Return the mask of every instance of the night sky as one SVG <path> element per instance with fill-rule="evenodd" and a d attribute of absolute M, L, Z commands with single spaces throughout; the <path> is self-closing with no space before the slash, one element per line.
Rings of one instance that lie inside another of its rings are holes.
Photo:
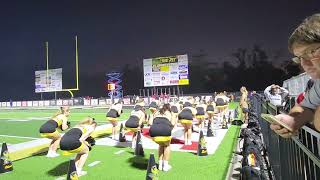
<path fill-rule="evenodd" d="M 268 50 L 283 50 L 282 60 L 286 60 L 291 57 L 287 50 L 287 39 L 294 28 L 307 16 L 320 12 L 320 0 L 314 0 L 305 1 L 299 0 L 271 0 L 259 1 L 255 0 L 237 1 L 218 1 L 176 1 L 172 0 L 150 1 L 122 1 L 54 0 L 22 0 L 18 1 L 9 0 L 0 2 L 0 81 L 1 85 L 0 94 L 0 101 L 11 99 L 20 100 L 39 99 L 41 95 L 34 93 L 34 71 L 46 69 L 44 41 L 49 41 L 49 68 L 63 68 L 63 88 L 71 88 L 76 85 L 72 83 L 74 78 L 74 36 L 78 35 L 79 47 L 80 79 L 80 91 L 74 95 L 79 96 L 106 96 L 104 85 L 105 73 L 119 69 L 125 64 L 142 65 L 142 59 L 150 57 L 167 56 L 186 53 L 191 55 L 202 50 L 208 54 L 207 59 L 218 63 L 231 58 L 230 54 L 236 49 L 250 47 L 256 43 L 261 45 Z"/>

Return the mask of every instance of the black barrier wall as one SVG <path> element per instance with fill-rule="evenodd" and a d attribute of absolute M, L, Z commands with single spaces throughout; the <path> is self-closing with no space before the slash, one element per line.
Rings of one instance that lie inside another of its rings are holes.
<path fill-rule="evenodd" d="M 320 133 L 307 126 L 302 127 L 299 131 L 298 136 L 293 137 L 289 139 L 282 138 L 276 134 L 271 130 L 267 121 L 264 121 L 260 116 L 259 120 L 266 150 L 274 177 L 277 180 L 301 180 L 305 179 L 310 180 L 320 180 Z M 275 115 L 280 113 L 286 113 L 282 111 L 282 107 L 276 107 L 269 103 L 259 96 L 254 96 L 252 100 L 257 102 L 261 105 L 257 107 L 261 113 L 266 113 Z"/>

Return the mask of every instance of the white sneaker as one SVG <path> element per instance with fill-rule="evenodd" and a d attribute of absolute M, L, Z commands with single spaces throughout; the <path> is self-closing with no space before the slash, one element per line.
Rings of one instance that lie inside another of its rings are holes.
<path fill-rule="evenodd" d="M 46 157 L 51 158 L 57 157 L 61 155 L 55 152 L 49 152 L 46 156 Z"/>
<path fill-rule="evenodd" d="M 60 154 L 56 153 L 52 153 L 52 158 L 60 156 Z"/>
<path fill-rule="evenodd" d="M 77 172 L 78 177 L 83 176 L 87 174 L 87 171 L 81 171 Z"/>
<path fill-rule="evenodd" d="M 191 140 L 187 142 L 189 143 L 186 145 L 192 145 L 192 141 Z"/>
<path fill-rule="evenodd" d="M 169 165 L 163 166 L 163 169 L 162 170 L 166 172 L 170 170 L 172 168 L 171 165 L 167 164 Z"/>

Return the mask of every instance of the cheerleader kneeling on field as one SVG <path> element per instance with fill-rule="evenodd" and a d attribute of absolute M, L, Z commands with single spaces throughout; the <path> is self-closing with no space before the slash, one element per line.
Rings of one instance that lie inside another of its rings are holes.
<path fill-rule="evenodd" d="M 140 102 L 136 104 L 133 111 L 131 113 L 129 118 L 125 123 L 125 125 L 126 129 L 132 132 L 133 132 L 132 143 L 132 148 L 135 148 L 136 137 L 138 130 L 139 132 L 142 125 L 146 118 L 146 115 L 144 107 L 144 102 Z"/>
<path fill-rule="evenodd" d="M 153 121 L 154 116 L 158 111 L 159 105 L 159 101 L 152 101 L 149 105 L 150 114 L 148 116 L 148 120 L 147 118 L 148 123 L 146 123 L 150 126 L 152 123 L 152 119 Z"/>
<path fill-rule="evenodd" d="M 182 109 L 180 104 L 178 103 L 180 102 L 171 102 L 170 105 L 170 109 L 173 117 L 174 123 L 175 124 L 177 124 L 178 120 L 178 115 L 181 110 Z"/>
<path fill-rule="evenodd" d="M 178 113 L 178 118 L 180 122 L 184 128 L 184 135 L 185 145 L 190 145 L 192 144 L 191 140 L 192 130 L 192 123 L 193 119 L 195 116 L 197 112 L 195 108 L 193 108 L 191 103 L 189 102 L 185 102 L 183 106 L 183 108 L 179 114 Z"/>
<path fill-rule="evenodd" d="M 65 106 L 64 107 L 60 107 L 60 111 L 49 120 L 42 125 L 39 130 L 41 136 L 47 138 L 52 139 L 52 141 L 50 144 L 47 156 L 51 158 L 59 156 L 60 155 L 56 152 L 60 141 L 61 140 L 61 136 L 57 129 L 59 129 L 63 131 L 69 128 L 70 126 L 70 122 L 68 122 L 68 117 L 70 113 L 69 107 Z"/>
<path fill-rule="evenodd" d="M 208 116 L 208 123 L 212 123 L 212 121 L 214 117 L 215 107 L 215 103 L 211 100 L 209 100 L 207 104 L 206 112 Z"/>
<path fill-rule="evenodd" d="M 205 116 L 206 108 L 207 108 L 205 100 L 203 100 L 198 104 L 196 106 L 196 112 L 197 110 L 196 117 L 197 121 L 198 119 L 198 123 L 199 129 L 200 129 L 204 128 L 204 124 Z M 200 133 L 200 130 L 199 131 Z"/>
<path fill-rule="evenodd" d="M 222 121 L 222 119 L 224 116 L 227 109 L 228 105 L 229 98 L 222 92 L 220 93 L 215 97 L 215 101 L 219 116 L 220 121 Z"/>
<path fill-rule="evenodd" d="M 152 138 L 157 144 L 159 144 L 158 154 L 159 160 L 159 170 L 167 171 L 172 168 L 171 167 L 168 162 L 170 157 L 170 152 L 171 152 L 170 148 L 171 136 L 171 132 L 175 124 L 175 122 L 172 114 L 170 110 L 170 105 L 168 104 L 164 104 L 160 111 L 156 113 L 149 131 Z"/>
<path fill-rule="evenodd" d="M 108 112 L 107 113 L 106 117 L 108 121 L 112 124 L 112 138 L 115 139 L 116 139 L 116 133 L 117 129 L 116 127 L 118 123 L 118 116 L 119 118 L 122 112 L 123 101 L 120 98 L 117 103 L 112 104 Z"/>
<path fill-rule="evenodd" d="M 71 129 L 61 138 L 60 145 L 60 149 L 63 150 L 65 155 L 72 154 L 74 153 L 77 154 L 75 158 L 75 163 L 77 171 L 78 176 L 82 176 L 88 173 L 86 171 L 82 171 L 82 169 L 88 156 L 89 152 L 94 144 L 94 140 L 90 136 L 95 129 L 97 125 L 97 124 L 94 119 L 95 118 L 88 117 L 83 120 L 79 122 L 76 126 Z"/>

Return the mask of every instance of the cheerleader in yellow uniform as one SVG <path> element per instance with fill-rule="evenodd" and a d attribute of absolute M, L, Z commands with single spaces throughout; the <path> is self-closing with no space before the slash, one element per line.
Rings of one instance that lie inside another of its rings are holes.
<path fill-rule="evenodd" d="M 196 106 L 196 111 L 197 109 L 196 118 L 198 121 L 199 129 L 200 129 L 204 128 L 204 124 L 206 109 L 207 108 L 205 100 L 203 100 L 198 104 Z"/>
<path fill-rule="evenodd" d="M 182 108 L 181 104 L 177 102 L 171 102 L 170 104 L 170 108 L 173 118 L 175 126 L 176 125 L 178 121 L 178 115 Z"/>
<path fill-rule="evenodd" d="M 77 154 L 75 158 L 75 163 L 77 171 L 78 176 L 82 176 L 86 174 L 87 174 L 87 172 L 82 170 L 83 167 L 93 144 L 90 144 L 88 139 L 92 139 L 91 138 L 90 136 L 95 129 L 97 125 L 97 124 L 94 119 L 95 118 L 88 117 L 83 120 L 79 122 L 76 126 L 72 128 L 61 138 L 60 145 L 60 149 L 64 151 L 64 154 Z"/>
<path fill-rule="evenodd" d="M 108 112 L 107 113 L 106 117 L 108 121 L 112 124 L 112 138 L 115 139 L 116 139 L 116 135 L 117 127 L 116 127 L 118 123 L 118 116 L 119 118 L 122 112 L 123 101 L 120 98 L 117 103 L 111 105 L 111 106 Z"/>
<path fill-rule="evenodd" d="M 192 129 L 192 123 L 193 119 L 195 116 L 197 112 L 195 108 L 193 108 L 191 103 L 187 101 L 187 102 L 184 103 L 183 108 L 179 114 L 178 113 L 178 118 L 180 122 L 184 128 L 184 135 L 185 145 L 190 145 L 192 144 L 191 139 Z"/>
<path fill-rule="evenodd" d="M 214 115 L 215 109 L 215 103 L 211 100 L 209 100 L 207 104 L 206 112 L 208 117 L 208 123 L 212 123 Z"/>
<path fill-rule="evenodd" d="M 222 121 L 222 117 L 224 116 L 227 109 L 228 105 L 229 98 L 222 92 L 220 93 L 215 97 L 215 101 L 216 105 L 219 115 L 220 121 Z"/>
<path fill-rule="evenodd" d="M 159 105 L 159 101 L 155 100 L 157 101 L 152 101 L 149 105 L 150 115 L 149 113 L 148 120 L 148 125 L 151 125 L 153 119 L 155 114 L 158 112 Z"/>
<path fill-rule="evenodd" d="M 171 169 L 171 165 L 169 165 L 170 151 L 171 153 L 170 147 L 171 137 L 171 132 L 175 124 L 175 122 L 172 114 L 170 110 L 170 105 L 168 104 L 164 104 L 162 108 L 155 115 L 150 128 L 150 135 L 154 141 L 158 144 L 159 144 L 158 152 L 159 162 L 159 170 L 168 171 Z"/>
<path fill-rule="evenodd" d="M 133 132 L 132 143 L 132 148 L 135 148 L 136 136 L 138 131 L 139 131 L 142 124 L 145 120 L 146 119 L 146 115 L 145 111 L 144 106 L 145 105 L 143 101 L 142 102 L 138 102 L 135 106 L 133 111 L 131 113 L 129 118 L 126 122 L 125 125 L 126 129 L 132 132 Z"/>
<path fill-rule="evenodd" d="M 69 128 L 70 124 L 68 121 L 68 116 L 69 118 L 70 111 L 69 107 L 65 106 L 64 107 L 60 107 L 60 111 L 49 120 L 46 122 L 41 126 L 39 131 L 41 136 L 47 138 L 52 139 L 52 141 L 50 144 L 47 156 L 51 158 L 59 156 L 60 155 L 56 152 L 60 141 L 61 140 L 61 136 L 57 129 L 59 129 L 63 131 Z"/>

